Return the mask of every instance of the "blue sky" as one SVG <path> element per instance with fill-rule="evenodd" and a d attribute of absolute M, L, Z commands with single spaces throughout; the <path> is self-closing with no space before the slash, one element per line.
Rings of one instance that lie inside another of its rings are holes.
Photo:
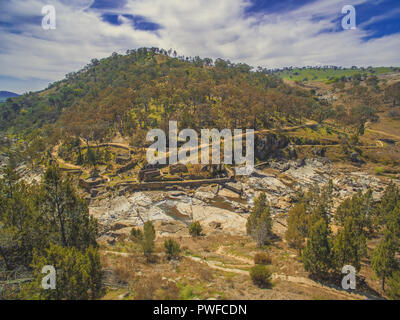
<path fill-rule="evenodd" d="M 245 62 L 251 65 L 271 68 L 287 66 L 323 65 L 360 66 L 400 66 L 400 0 L 189 0 L 0 0 L 0 89 L 20 93 L 43 89 L 51 82 L 62 79 L 69 72 L 79 70 L 93 58 L 108 57 L 113 51 L 123 53 L 127 50 L 145 46 L 149 47 L 172 48 L 182 55 L 229 59 L 234 62 Z M 53 30 L 43 30 L 41 26 L 41 8 L 46 5 L 55 5 L 57 28 Z M 357 30 L 342 30 L 341 21 L 344 16 L 341 11 L 344 5 L 352 5 L 356 8 Z"/>

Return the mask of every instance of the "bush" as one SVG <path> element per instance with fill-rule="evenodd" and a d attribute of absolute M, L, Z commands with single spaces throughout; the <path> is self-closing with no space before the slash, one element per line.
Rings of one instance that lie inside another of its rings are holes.
<path fill-rule="evenodd" d="M 179 257 L 179 255 L 181 251 L 180 246 L 178 242 L 172 239 L 169 239 L 164 242 L 165 251 L 168 257 L 168 259 L 173 259 Z"/>
<path fill-rule="evenodd" d="M 272 273 L 269 268 L 263 265 L 256 265 L 250 269 L 250 276 L 254 284 L 262 288 L 266 288 L 271 287 L 272 283 L 271 281 L 272 279 Z"/>
<path fill-rule="evenodd" d="M 199 222 L 197 221 L 193 223 L 192 223 L 189 228 L 189 232 L 192 237 L 197 237 L 202 235 L 202 228 Z"/>
<path fill-rule="evenodd" d="M 385 173 L 385 169 L 381 167 L 375 167 L 374 171 L 375 173 L 375 175 L 383 175 L 381 174 Z"/>
<path fill-rule="evenodd" d="M 134 238 L 136 240 L 142 240 L 143 238 L 143 234 L 141 230 L 139 229 L 137 229 L 133 227 L 131 230 L 130 234 L 132 238 Z"/>
<path fill-rule="evenodd" d="M 272 259 L 271 258 L 268 254 L 264 253 L 257 253 L 254 257 L 254 263 L 257 265 L 268 265 L 272 263 Z"/>

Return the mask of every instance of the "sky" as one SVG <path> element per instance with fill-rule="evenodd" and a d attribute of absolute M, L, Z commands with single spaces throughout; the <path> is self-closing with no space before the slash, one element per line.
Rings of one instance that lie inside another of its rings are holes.
<path fill-rule="evenodd" d="M 229 59 L 234 63 L 243 62 L 255 67 L 276 68 L 287 66 L 305 66 L 334 65 L 347 67 L 354 66 L 400 66 L 400 0 L 161 0 L 0 0 L 0 91 L 4 90 L 19 93 L 44 89 L 50 83 L 64 78 L 67 73 L 81 69 L 94 58 L 100 59 L 110 56 L 113 52 L 124 53 L 129 49 L 144 47 L 156 47 L 176 50 L 179 55 Z M 42 8 L 46 5 L 53 5 L 56 11 L 56 29 L 46 30 L 42 29 Z M 346 31 L 342 27 L 342 20 L 346 15 L 341 12 L 344 5 L 353 5 L 356 10 L 356 29 Z"/>

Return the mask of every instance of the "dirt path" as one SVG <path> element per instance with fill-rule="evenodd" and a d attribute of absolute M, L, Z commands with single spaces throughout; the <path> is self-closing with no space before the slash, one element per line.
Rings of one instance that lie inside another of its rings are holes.
<path fill-rule="evenodd" d="M 88 172 L 80 166 L 65 162 L 63 159 L 58 156 L 58 150 L 60 145 L 58 145 L 54 147 L 52 152 L 51 153 L 52 157 L 55 159 L 58 164 L 68 169 L 75 170 L 80 170 L 83 172 Z"/>
<path fill-rule="evenodd" d="M 341 297 L 345 299 L 359 299 L 364 300 L 368 298 L 363 295 L 358 294 L 350 293 L 319 283 L 308 278 L 274 273 L 271 279 L 286 281 L 298 284 L 303 286 L 317 288 L 327 291 Z M 206 263 L 210 268 L 222 271 L 249 276 L 249 271 L 243 270 L 233 267 L 230 264 L 229 268 L 221 266 L 218 262 L 212 261 L 207 260 L 196 257 L 188 256 L 191 260 L 199 262 Z M 254 264 L 253 260 L 244 257 L 240 257 L 236 255 L 226 252 L 226 246 L 220 246 L 216 251 L 216 253 L 224 257 L 228 257 L 234 259 L 243 263 L 240 267 L 246 267 L 253 266 Z"/>
<path fill-rule="evenodd" d="M 396 135 L 382 131 L 376 130 L 369 128 L 367 128 L 367 131 L 380 134 L 392 137 L 400 140 L 400 136 L 398 135 Z"/>
<path fill-rule="evenodd" d="M 250 265 L 250 266 L 254 265 L 254 261 L 251 259 L 243 257 L 238 256 L 230 253 L 225 250 L 227 247 L 225 246 L 221 246 L 217 249 L 216 253 L 220 255 L 232 258 L 244 263 L 246 265 Z"/>
<path fill-rule="evenodd" d="M 363 295 L 352 293 L 350 293 L 319 283 L 308 278 L 274 273 L 272 276 L 272 280 L 280 280 L 295 283 L 307 287 L 318 288 L 324 290 L 344 299 L 366 300 L 368 298 Z M 249 271 L 236 268 L 231 265 L 228 267 L 220 266 L 221 262 L 206 260 L 208 259 L 187 255 L 185 257 L 193 261 L 205 264 L 212 269 L 235 274 L 249 276 Z M 253 261 L 249 259 L 244 257 L 240 257 L 226 252 L 226 246 L 221 246 L 217 249 L 216 253 L 221 256 L 235 259 L 245 264 L 240 264 L 240 267 L 249 267 L 254 265 Z M 112 254 L 124 257 L 134 256 L 134 254 L 130 253 L 111 251 L 101 251 L 105 254 Z"/>

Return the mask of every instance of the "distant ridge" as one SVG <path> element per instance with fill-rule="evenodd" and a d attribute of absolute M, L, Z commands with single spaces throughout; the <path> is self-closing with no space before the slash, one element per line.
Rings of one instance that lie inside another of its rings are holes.
<path fill-rule="evenodd" d="M 2 102 L 9 98 L 16 97 L 20 96 L 19 95 L 15 93 L 7 91 L 0 91 L 0 102 Z"/>
<path fill-rule="evenodd" d="M 0 98 L 3 98 L 16 97 L 20 95 L 12 92 L 6 91 L 0 91 Z"/>

